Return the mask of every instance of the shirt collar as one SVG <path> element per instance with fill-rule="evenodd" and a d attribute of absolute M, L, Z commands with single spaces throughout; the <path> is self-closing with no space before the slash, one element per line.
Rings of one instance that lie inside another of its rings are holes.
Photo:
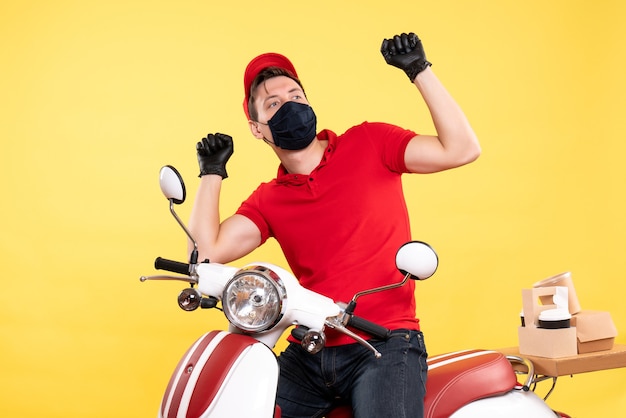
<path fill-rule="evenodd" d="M 327 140 L 328 144 L 324 152 L 324 154 L 320 163 L 316 169 L 328 162 L 336 146 L 338 136 L 333 131 L 326 129 L 324 129 L 317 134 L 317 139 L 322 141 Z M 301 174 L 292 174 L 287 172 L 284 166 L 280 163 L 278 170 L 276 179 L 279 184 L 283 184 L 300 185 L 305 183 L 308 176 Z"/>

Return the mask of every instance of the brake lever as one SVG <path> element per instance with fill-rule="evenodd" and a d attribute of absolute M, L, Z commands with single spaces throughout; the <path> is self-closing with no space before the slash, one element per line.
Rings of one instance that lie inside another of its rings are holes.
<path fill-rule="evenodd" d="M 142 282 L 155 280 L 168 281 L 181 281 L 192 284 L 198 284 L 198 279 L 193 277 L 187 276 L 182 276 L 160 275 L 155 275 L 153 276 L 141 276 L 139 280 Z"/>
<path fill-rule="evenodd" d="M 325 325 L 342 333 L 352 338 L 363 346 L 372 351 L 374 355 L 377 359 L 382 357 L 382 354 L 374 347 L 371 344 L 361 337 L 344 326 L 342 322 L 336 317 L 334 317 L 325 319 Z"/>

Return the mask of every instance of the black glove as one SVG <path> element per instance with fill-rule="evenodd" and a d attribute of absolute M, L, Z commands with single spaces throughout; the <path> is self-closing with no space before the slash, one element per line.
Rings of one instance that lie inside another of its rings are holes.
<path fill-rule="evenodd" d="M 217 133 L 215 134 L 209 134 L 196 144 L 197 155 L 200 171 L 199 177 L 209 174 L 215 174 L 219 175 L 224 179 L 228 177 L 226 170 L 226 163 L 234 151 L 234 147 L 232 139 L 229 135 Z"/>
<path fill-rule="evenodd" d="M 387 63 L 403 70 L 408 76 L 412 83 L 416 76 L 432 64 L 426 60 L 425 53 L 421 42 L 417 35 L 412 32 L 408 34 L 404 33 L 400 35 L 396 35 L 391 39 L 384 39 L 381 46 L 381 52 Z"/>

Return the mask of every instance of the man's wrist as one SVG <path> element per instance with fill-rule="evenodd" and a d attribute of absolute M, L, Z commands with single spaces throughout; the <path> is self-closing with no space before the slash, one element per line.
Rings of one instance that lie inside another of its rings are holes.
<path fill-rule="evenodd" d="M 224 179 L 228 177 L 227 173 L 225 169 L 226 168 L 213 167 L 211 168 L 202 169 L 198 177 L 201 177 L 209 175 L 217 175 Z"/>
<path fill-rule="evenodd" d="M 411 82 L 413 82 L 419 73 L 420 73 L 430 66 L 432 66 L 432 63 L 425 59 L 417 60 L 410 65 L 405 71 Z"/>

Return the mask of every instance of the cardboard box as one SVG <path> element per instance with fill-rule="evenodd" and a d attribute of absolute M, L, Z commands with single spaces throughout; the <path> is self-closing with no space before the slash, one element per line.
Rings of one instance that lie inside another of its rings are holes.
<path fill-rule="evenodd" d="M 568 288 L 568 308 L 571 315 L 575 314 L 581 311 L 581 306 L 579 301 L 577 295 L 570 272 L 565 272 L 560 274 L 553 276 L 533 284 L 533 287 L 543 287 L 564 286 Z"/>
<path fill-rule="evenodd" d="M 551 299 L 547 296 L 555 295 L 557 291 L 556 287 L 538 287 L 540 288 L 526 289 L 522 290 L 522 297 L 525 326 L 518 327 L 519 351 L 522 354 L 550 358 L 559 358 L 563 357 L 574 356 L 578 353 L 577 348 L 577 335 L 576 328 L 547 329 L 539 328 L 537 326 L 540 313 L 545 310 L 555 308 L 554 304 L 548 304 Z"/>
<path fill-rule="evenodd" d="M 571 317 L 571 324 L 576 327 L 577 335 L 577 346 L 579 355 L 580 354 L 613 349 L 615 337 L 617 336 L 617 330 L 613 322 L 609 312 L 601 311 L 584 310 Z"/>
<path fill-rule="evenodd" d="M 574 356 L 577 354 L 576 333 L 576 328 L 550 329 L 543 329 L 530 326 L 518 327 L 519 350 L 520 354 L 551 358 L 558 358 Z"/>

